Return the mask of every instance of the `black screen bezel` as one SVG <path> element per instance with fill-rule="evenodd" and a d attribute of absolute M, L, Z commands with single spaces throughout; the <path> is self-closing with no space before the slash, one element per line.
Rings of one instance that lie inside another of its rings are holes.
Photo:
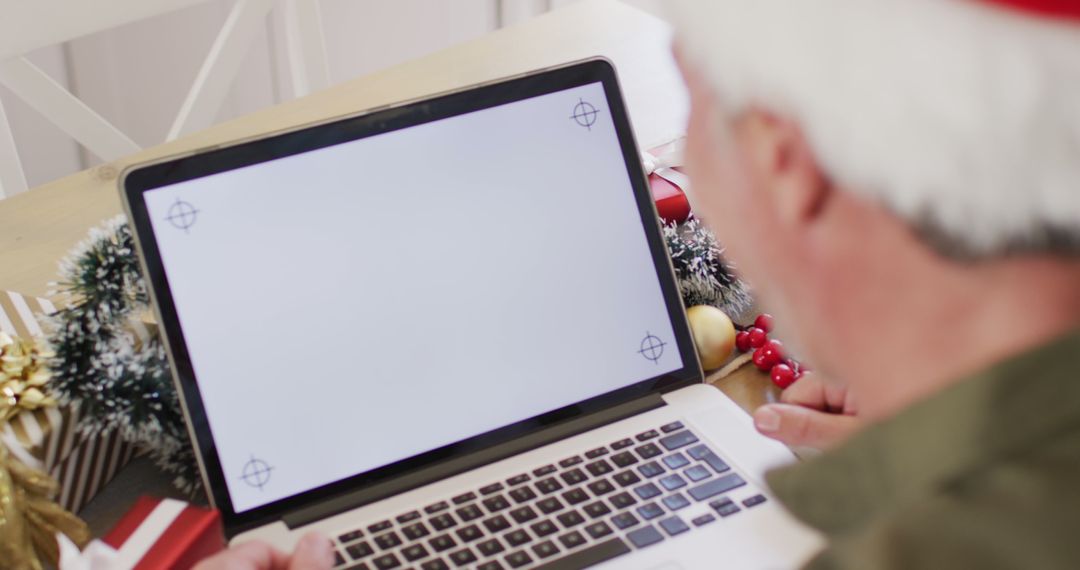
<path fill-rule="evenodd" d="M 598 58 L 380 110 L 334 120 L 224 147 L 130 168 L 120 178 L 121 193 L 127 207 L 173 364 L 173 375 L 184 402 L 213 503 L 221 511 L 227 534 L 276 521 L 290 511 L 408 473 L 439 466 L 440 462 L 490 448 L 561 422 L 600 412 L 650 394 L 667 392 L 703 381 L 701 371 L 647 181 L 640 162 L 640 156 L 619 89 L 615 70 L 607 60 Z M 597 82 L 602 83 L 624 157 L 630 184 L 634 193 L 684 367 L 650 379 L 371 471 L 338 481 L 240 513 L 234 511 L 178 319 L 142 194 L 160 187 L 387 132 Z"/>

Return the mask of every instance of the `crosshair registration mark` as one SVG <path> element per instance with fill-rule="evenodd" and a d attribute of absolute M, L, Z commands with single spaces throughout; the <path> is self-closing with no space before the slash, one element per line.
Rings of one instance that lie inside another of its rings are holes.
<path fill-rule="evenodd" d="M 241 478 L 247 485 L 261 490 L 269 481 L 273 468 L 263 460 L 255 458 L 253 455 L 244 466 L 242 473 Z"/>
<path fill-rule="evenodd" d="M 591 126 L 596 123 L 599 112 L 595 106 L 590 103 L 585 101 L 581 97 L 573 109 L 573 113 L 570 118 L 579 125 L 586 128 L 591 132 Z"/>
<path fill-rule="evenodd" d="M 666 343 L 657 337 L 647 332 L 645 337 L 641 342 L 639 353 L 645 358 L 657 364 L 663 354 Z"/>
<path fill-rule="evenodd" d="M 183 230 L 186 234 L 194 224 L 197 218 L 199 211 L 190 203 L 178 198 L 170 207 L 166 219 L 175 227 Z"/>

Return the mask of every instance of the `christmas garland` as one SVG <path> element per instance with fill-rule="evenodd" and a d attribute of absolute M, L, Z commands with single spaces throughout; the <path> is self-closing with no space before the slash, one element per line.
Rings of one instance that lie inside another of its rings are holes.
<path fill-rule="evenodd" d="M 183 491 L 194 494 L 201 482 L 162 343 L 156 335 L 142 342 L 133 332 L 135 323 L 146 313 L 149 301 L 146 284 L 142 278 L 135 253 L 133 237 L 122 215 L 95 229 L 61 263 L 57 294 L 61 296 L 62 308 L 45 319 L 48 330 L 47 342 L 53 355 L 50 365 L 54 375 L 55 388 L 65 402 L 80 401 L 82 416 L 76 428 L 89 435 L 117 429 L 122 438 L 145 449 L 160 468 L 174 476 L 174 484 Z"/>
<path fill-rule="evenodd" d="M 133 331 L 148 309 L 149 297 L 135 254 L 133 237 L 122 215 L 97 228 L 62 261 L 58 290 L 63 308 L 46 318 L 55 388 L 64 402 L 80 401 L 83 414 L 77 429 L 89 435 L 116 429 L 123 439 L 147 450 L 159 467 L 174 476 L 177 488 L 193 494 L 201 483 L 163 345 L 157 335 L 142 342 Z M 722 257 L 723 251 L 714 236 L 695 218 L 681 224 L 666 224 L 663 230 L 685 306 L 714 305 L 730 315 L 739 315 L 752 304 L 746 288 Z"/>

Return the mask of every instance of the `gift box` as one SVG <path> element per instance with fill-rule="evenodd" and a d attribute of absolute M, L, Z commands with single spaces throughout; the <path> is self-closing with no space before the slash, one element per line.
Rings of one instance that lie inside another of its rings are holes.
<path fill-rule="evenodd" d="M 226 544 L 219 511 L 195 506 L 182 501 L 144 496 L 140 498 L 102 541 L 118 551 L 112 567 L 136 570 L 149 569 L 167 569 L 182 570 L 191 567 L 201 560 L 225 548 Z"/>
<path fill-rule="evenodd" d="M 660 218 L 667 223 L 681 223 L 687 220 L 691 213 L 691 206 L 685 192 L 689 180 L 679 167 L 683 161 L 683 139 L 678 139 L 667 144 L 651 149 L 643 154 L 642 161 L 647 174 L 651 192 Z"/>
<path fill-rule="evenodd" d="M 71 404 L 18 413 L 0 429 L 0 439 L 20 461 L 33 468 L 46 472 L 59 483 L 61 489 L 56 501 L 67 510 L 76 512 L 92 499 L 136 454 L 136 447 L 123 441 L 115 431 L 90 436 L 79 432 L 75 428 L 80 418 L 78 402 Z M 38 316 L 56 311 L 53 305 L 48 299 L 29 297 L 13 292 L 0 292 L 0 330 L 24 338 L 41 338 L 43 331 Z"/>

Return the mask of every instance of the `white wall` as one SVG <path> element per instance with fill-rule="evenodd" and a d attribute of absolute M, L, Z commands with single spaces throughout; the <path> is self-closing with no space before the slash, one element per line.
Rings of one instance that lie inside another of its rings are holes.
<path fill-rule="evenodd" d="M 197 71 L 234 0 L 216 0 L 30 53 L 29 58 L 143 147 L 162 142 Z M 510 25 L 578 0 L 320 0 L 331 83 L 338 83 L 475 38 L 504 25 Z M 30 188 L 93 165 L 97 161 L 54 126 L 0 86 L 0 99 L 6 109 Z M 271 14 L 264 33 L 254 42 L 217 119 L 228 120 L 292 98 L 282 40 L 284 33 L 280 14 Z M 661 0 L 625 0 L 630 4 L 656 13 Z"/>

